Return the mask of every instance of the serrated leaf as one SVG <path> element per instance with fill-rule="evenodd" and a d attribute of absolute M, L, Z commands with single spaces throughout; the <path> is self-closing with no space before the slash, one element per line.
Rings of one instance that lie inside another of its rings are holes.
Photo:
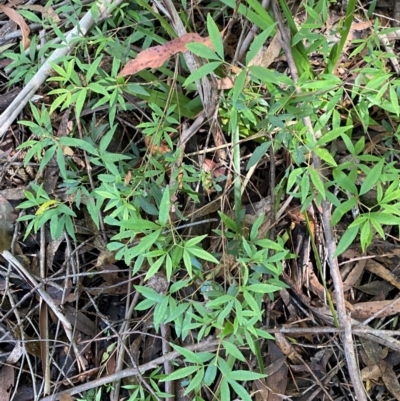
<path fill-rule="evenodd" d="M 236 345 L 228 341 L 222 341 L 222 343 L 227 353 L 231 355 L 237 359 L 244 362 L 246 360 L 243 354 L 242 353 Z"/>

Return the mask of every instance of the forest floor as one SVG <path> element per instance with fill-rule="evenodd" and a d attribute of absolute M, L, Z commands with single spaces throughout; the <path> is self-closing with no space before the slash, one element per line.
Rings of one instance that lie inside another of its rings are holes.
<path fill-rule="evenodd" d="M 12 0 L 0 6 L 0 238 L 0 401 L 101 400 L 220 400 L 295 401 L 400 400 L 399 290 L 400 286 L 400 103 L 399 26 L 400 2 L 346 2 L 304 0 L 295 3 L 273 0 L 183 2 L 138 0 L 134 2 L 36 1 Z"/>

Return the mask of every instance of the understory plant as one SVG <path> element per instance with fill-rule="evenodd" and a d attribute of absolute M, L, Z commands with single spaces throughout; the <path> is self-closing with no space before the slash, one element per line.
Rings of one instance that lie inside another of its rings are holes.
<path fill-rule="evenodd" d="M 304 213 L 314 202 L 318 207 L 324 199 L 332 204 L 332 227 L 346 219 L 350 221 L 338 244 L 337 257 L 358 239 L 364 251 L 378 234 L 381 238 L 400 227 L 400 196 L 398 163 L 395 149 L 399 141 L 399 80 L 386 70 L 386 57 L 376 46 L 376 32 L 361 42 L 350 54 L 364 61 L 352 85 L 346 85 L 335 72 L 346 38 L 332 47 L 324 36 L 315 32 L 326 24 L 329 1 L 317 1 L 316 12 L 309 11 L 306 28 L 297 29 L 284 0 L 281 5 L 292 34 L 293 56 L 299 75 L 297 83 L 285 73 L 252 62 L 265 43 L 277 34 L 278 27 L 270 12 L 260 9 L 257 1 L 239 5 L 238 13 L 260 28 L 240 68 L 233 69 L 225 57 L 224 44 L 212 14 L 207 15 L 207 29 L 214 49 L 195 42 L 186 48 L 203 60 L 202 67 L 190 75 L 182 59 L 178 57 L 179 73 L 169 63 L 156 71 L 143 69 L 132 82 L 117 76 L 119 69 L 133 53 L 127 52 L 131 45 L 147 47 L 166 42 L 165 33 L 172 34 L 170 25 L 145 2 L 141 0 L 131 6 L 121 6 L 89 36 L 80 39 L 75 51 L 86 56 L 68 55 L 54 65 L 54 74 L 48 81 L 51 104 L 31 105 L 31 118 L 20 122 L 34 136 L 19 147 L 27 150 L 25 162 L 37 159 L 40 173 L 55 161 L 60 173 L 63 196 L 55 196 L 46 192 L 40 182 L 33 183 L 25 193 L 27 199 L 18 206 L 26 213 L 18 220 L 26 223 L 26 236 L 49 224 L 52 239 L 58 239 L 64 232 L 76 241 L 75 224 L 89 218 L 96 230 L 108 229 L 110 233 L 107 249 L 132 269 L 132 275 L 143 275 L 144 282 L 134 287 L 141 297 L 135 311 L 152 314 L 152 324 L 158 334 L 162 326 L 171 325 L 175 342 L 184 343 L 189 337 L 199 342 L 212 335 L 220 341 L 218 351 L 193 352 L 175 344 L 170 345 L 183 356 L 168 377 L 156 368 L 147 377 L 157 397 L 168 397 L 159 386 L 166 381 L 179 380 L 193 399 L 202 400 L 202 388 L 213 388 L 216 399 L 229 400 L 235 395 L 244 400 L 252 399 L 246 382 L 264 378 L 264 363 L 260 347 L 261 339 L 274 339 L 262 327 L 265 307 L 285 285 L 281 280 L 281 274 L 290 256 L 284 234 L 259 238 L 259 229 L 268 218 L 262 213 L 248 230 L 243 225 L 243 176 L 260 163 L 271 146 L 276 153 L 284 149 L 291 160 L 273 191 L 276 201 L 272 208 L 275 213 L 282 196 L 297 199 Z M 206 235 L 187 237 L 183 230 L 192 223 L 185 218 L 178 197 L 199 203 L 202 194 L 195 190 L 197 183 L 212 182 L 211 187 L 222 195 L 224 179 L 206 175 L 202 167 L 182 158 L 178 137 L 181 121 L 195 117 L 202 108 L 193 83 L 206 77 L 221 80 L 229 76 L 234 85 L 221 94 L 217 115 L 221 122 L 221 129 L 231 143 L 234 216 L 218 213 L 219 225 L 212 234 L 222 239 L 225 252 L 205 249 Z M 143 140 L 129 143 L 123 151 L 111 149 L 122 125 L 119 113 L 135 113 L 142 108 L 146 118 L 134 127 Z M 12 83 L 22 82 L 31 72 L 32 64 L 52 49 L 48 46 L 36 53 L 37 40 L 33 40 L 28 53 L 12 54 Z M 367 130 L 373 125 L 382 125 L 387 131 L 387 148 L 383 154 L 365 150 Z M 54 134 L 53 116 L 73 109 L 75 121 L 65 135 Z M 122 20 L 135 27 L 130 37 L 106 35 Z M 256 141 L 252 157 L 243 164 L 240 146 L 244 138 Z M 140 383 L 128 387 L 132 399 L 154 399 Z M 160 273 L 166 277 L 167 287 L 162 293 L 147 284 Z M 318 77 L 313 72 L 310 57 L 317 52 L 326 68 Z M 258 361 L 252 371 L 235 368 L 249 359 L 251 354 Z M 385 118 L 378 122 L 371 117 L 371 110 L 377 108 L 384 110 Z M 354 107 L 347 113 L 341 109 L 342 99 L 350 99 Z M 318 155 L 324 164 L 319 171 L 312 163 L 312 154 Z M 225 0 L 225 14 L 236 10 L 236 2 Z M 344 146 L 346 158 L 341 158 L 334 149 L 338 143 Z M 314 135 L 303 124 L 303 117 L 311 118 Z M 227 268 L 226 253 L 235 260 L 232 269 Z M 54 33 L 61 38 L 63 34 L 56 28 Z M 107 69 L 104 54 L 109 56 Z"/>

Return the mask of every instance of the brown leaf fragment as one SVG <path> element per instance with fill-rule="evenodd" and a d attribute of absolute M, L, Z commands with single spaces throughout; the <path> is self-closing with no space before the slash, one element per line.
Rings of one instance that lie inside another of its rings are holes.
<path fill-rule="evenodd" d="M 282 399 L 281 394 L 285 394 L 287 386 L 288 378 L 288 368 L 286 363 L 286 358 L 278 347 L 272 341 L 268 341 L 268 352 L 271 359 L 271 364 L 276 365 L 273 373 L 269 374 L 265 381 L 269 389 L 269 395 L 266 401 L 281 401 Z"/>
<path fill-rule="evenodd" d="M 196 33 L 188 33 L 163 45 L 159 45 L 151 47 L 140 52 L 135 59 L 128 61 L 124 68 L 120 71 L 119 76 L 126 76 L 135 74 L 140 71 L 147 68 L 159 68 L 171 57 L 179 52 L 183 53 L 187 51 L 186 44 L 195 42 L 203 44 L 212 49 L 213 49 L 210 38 L 203 38 Z"/>
<path fill-rule="evenodd" d="M 81 312 L 76 310 L 74 307 L 67 305 L 65 307 L 65 314 L 67 318 L 76 329 L 89 336 L 95 337 L 97 330 L 95 323 L 91 321 L 88 317 Z"/>
<path fill-rule="evenodd" d="M 16 215 L 13 215 L 13 208 L 6 198 L 0 195 L 0 253 L 5 250 L 9 250 L 11 246 L 12 237 L 13 233 L 13 224 L 15 220 Z"/>
<path fill-rule="evenodd" d="M 382 367 L 377 365 L 369 365 L 371 366 L 367 366 L 361 370 L 360 374 L 361 378 L 363 381 L 370 380 L 379 380 L 382 376 Z"/>
<path fill-rule="evenodd" d="M 22 41 L 24 49 L 25 49 L 29 48 L 30 42 L 29 36 L 30 32 L 30 28 L 29 27 L 26 23 L 24 19 L 18 12 L 11 8 L 7 6 L 0 4 L 0 12 L 2 12 L 7 15 L 10 19 L 11 20 L 18 24 L 21 30 L 22 36 Z"/>
<path fill-rule="evenodd" d="M 400 385 L 396 375 L 391 365 L 387 364 L 386 369 L 382 375 L 382 379 L 388 391 L 399 401 L 400 401 Z"/>
<path fill-rule="evenodd" d="M 356 284 L 364 271 L 366 260 L 362 259 L 358 261 L 357 262 L 354 267 L 353 267 L 344 281 L 343 286 L 343 290 L 346 291 L 350 290 L 350 288 Z"/>
<path fill-rule="evenodd" d="M 371 366 L 372 365 L 378 365 L 381 360 L 383 359 L 382 348 L 380 345 L 375 342 L 361 337 L 360 340 L 363 349 L 367 358 L 366 364 Z"/>
<path fill-rule="evenodd" d="M 60 394 L 60 401 L 73 401 L 76 399 L 74 398 L 69 394 Z"/>
<path fill-rule="evenodd" d="M 358 303 L 353 305 L 354 310 L 351 313 L 351 317 L 357 320 L 365 320 L 367 319 L 379 311 L 379 318 L 395 315 L 400 313 L 400 302 L 395 302 L 392 300 L 388 301 L 374 301 L 370 302 Z"/>
<path fill-rule="evenodd" d="M 389 270 L 385 267 L 379 263 L 371 259 L 369 260 L 368 260 L 366 264 L 366 268 L 369 272 L 373 273 L 382 278 L 392 285 L 399 289 L 400 289 L 400 279 L 396 276 Z"/>
<path fill-rule="evenodd" d="M 276 34 L 268 46 L 269 47 L 262 47 L 257 53 L 253 59 L 249 62 L 249 66 L 261 66 L 267 68 L 270 66 L 279 55 L 282 48 L 281 43 L 281 36 L 279 30 L 277 30 Z"/>
<path fill-rule="evenodd" d="M 11 366 L 7 365 L 3 365 L 0 370 L 0 401 L 7 401 L 9 400 L 11 395 L 12 395 L 12 388 L 14 385 L 14 368 Z"/>
<path fill-rule="evenodd" d="M 295 350 L 293 346 L 287 339 L 284 335 L 280 333 L 276 333 L 275 336 L 275 340 L 276 344 L 282 352 L 282 353 L 288 357 L 291 362 L 298 365 L 302 365 L 303 363 L 301 359 Z"/>

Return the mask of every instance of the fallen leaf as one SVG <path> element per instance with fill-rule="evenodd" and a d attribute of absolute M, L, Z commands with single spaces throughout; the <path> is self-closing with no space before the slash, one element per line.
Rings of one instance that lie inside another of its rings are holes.
<path fill-rule="evenodd" d="M 268 47 L 262 47 L 257 53 L 254 57 L 249 63 L 249 66 L 261 66 L 265 68 L 269 67 L 279 55 L 282 48 L 281 43 L 281 37 L 278 29 L 276 34 L 270 43 Z"/>
<path fill-rule="evenodd" d="M 212 49 L 213 49 L 211 42 L 209 38 L 203 38 L 196 33 L 188 33 L 163 45 L 158 45 L 144 50 L 139 53 L 135 59 L 128 61 L 124 68 L 120 71 L 119 76 L 126 76 L 135 74 L 140 71 L 147 68 L 159 68 L 171 57 L 179 52 L 183 53 L 187 51 L 186 44 L 194 42 L 201 43 Z"/>
<path fill-rule="evenodd" d="M 393 367 L 389 364 L 387 364 L 386 368 L 382 376 L 382 379 L 386 387 L 391 394 L 399 401 L 400 401 L 400 385 L 396 374 L 393 370 Z"/>
<path fill-rule="evenodd" d="M 12 395 L 12 388 L 14 385 L 14 368 L 11 366 L 5 365 L 4 364 L 0 370 L 0 401 L 7 401 L 9 400 L 11 395 Z"/>
<path fill-rule="evenodd" d="M 18 12 L 11 8 L 7 6 L 0 4 L 0 11 L 7 15 L 10 19 L 11 20 L 18 24 L 21 30 L 23 47 L 25 50 L 29 48 L 30 42 L 29 36 L 30 32 L 30 28 L 29 27 L 26 23 L 24 19 Z"/>
<path fill-rule="evenodd" d="M 381 313 L 377 316 L 380 318 L 400 314 L 400 302 L 395 302 L 392 300 L 386 300 L 384 301 L 374 301 L 361 303 L 357 303 L 353 305 L 354 310 L 351 313 L 351 317 L 357 320 L 363 320 L 367 319 L 379 311 Z"/>
<path fill-rule="evenodd" d="M 16 215 L 13 215 L 13 209 L 10 203 L 4 197 L 0 195 L 0 253 L 5 250 L 9 250 L 11 246 L 13 231 L 13 224 L 15 220 Z"/>

